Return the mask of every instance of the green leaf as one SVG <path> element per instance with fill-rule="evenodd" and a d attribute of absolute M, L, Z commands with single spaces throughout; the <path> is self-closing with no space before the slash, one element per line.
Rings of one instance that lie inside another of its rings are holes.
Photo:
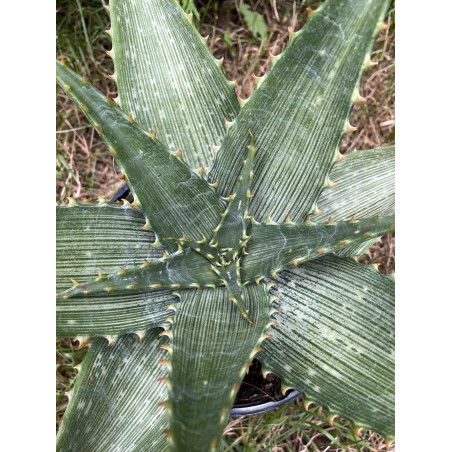
<path fill-rule="evenodd" d="M 220 179 L 219 192 L 223 197 L 230 193 L 234 186 L 244 153 L 239 151 L 246 145 L 249 129 L 253 134 L 259 149 L 256 155 L 254 189 L 249 211 L 261 222 L 270 213 L 276 222 L 282 222 L 288 213 L 294 221 L 300 222 L 315 209 L 315 202 L 323 188 L 329 185 L 328 175 L 334 162 L 340 159 L 339 148 L 342 136 L 348 129 L 348 119 L 351 107 L 357 96 L 361 75 L 368 59 L 387 6 L 387 0 L 345 0 L 340 2 L 328 1 L 322 4 L 302 30 L 292 35 L 291 42 L 279 58 L 273 58 L 273 67 L 245 105 L 231 127 L 218 153 L 209 177 L 213 181 Z"/>
<path fill-rule="evenodd" d="M 247 311 L 245 301 L 245 295 L 241 279 L 240 264 L 241 263 L 238 258 L 235 262 L 231 262 L 229 265 L 220 267 L 222 268 L 212 267 L 213 271 L 215 271 L 228 290 L 230 295 L 227 301 L 232 301 L 237 307 L 241 315 L 249 322 L 254 325 L 255 324 L 251 319 Z"/>
<path fill-rule="evenodd" d="M 394 215 L 395 207 L 395 146 L 353 152 L 346 155 L 346 160 L 335 164 L 330 175 L 331 179 L 338 184 L 332 188 L 324 190 L 319 197 L 317 204 L 322 211 L 320 215 L 316 216 L 316 220 L 324 222 L 330 217 L 336 221 L 342 221 L 354 216 L 358 218 L 364 218 L 376 215 Z"/>
<path fill-rule="evenodd" d="M 57 438 L 57 451 L 62 452 L 87 452 L 122 451 L 145 452 L 167 450 L 167 437 L 161 432 L 168 427 L 168 418 L 164 408 L 157 405 L 167 397 L 167 389 L 164 383 L 157 379 L 166 378 L 166 368 L 158 363 L 163 357 L 164 351 L 159 348 L 158 330 L 154 329 L 148 331 L 143 340 L 139 341 L 136 335 L 123 335 L 113 346 L 108 346 L 106 340 L 98 337 L 92 344 L 81 366 L 81 371 L 78 376 Z"/>
<path fill-rule="evenodd" d="M 101 274 L 95 279 L 85 282 L 73 281 L 73 286 L 57 295 L 57 299 L 65 300 L 75 296 L 85 296 L 98 293 L 121 291 L 131 291 L 173 289 L 180 289 L 208 287 L 216 287 L 222 284 L 201 255 L 189 249 L 181 249 L 177 252 L 170 255 L 164 254 L 163 258 L 151 261 L 145 261 L 140 265 L 129 268 L 120 267 L 118 271 L 110 273 L 108 276 Z"/>
<path fill-rule="evenodd" d="M 151 260 L 161 256 L 162 249 L 149 246 L 155 238 L 154 232 L 140 229 L 143 222 L 143 214 L 138 210 L 117 205 L 78 205 L 73 203 L 71 207 L 56 207 L 56 282 L 58 292 L 68 287 L 71 278 L 83 284 L 94 278 L 100 271 L 105 274 L 116 272 L 120 265 L 126 267 L 138 265 L 146 259 Z M 83 343 L 91 336 L 102 335 L 114 339 L 117 335 L 127 332 L 137 332 L 142 335 L 147 328 L 161 324 L 168 313 L 166 307 L 176 301 L 169 291 L 152 292 L 146 291 L 104 293 L 64 300 L 57 300 L 56 331 L 58 337 L 80 337 Z"/>
<path fill-rule="evenodd" d="M 337 256 L 346 257 L 353 257 L 355 258 L 363 255 L 367 253 L 371 247 L 381 239 L 381 236 L 378 236 L 369 240 L 363 241 L 363 242 L 347 246 L 337 250 L 335 253 Z"/>
<path fill-rule="evenodd" d="M 121 108 L 126 112 L 132 112 L 138 123 L 147 131 L 156 130 L 158 139 L 173 152 L 180 146 L 187 162 L 192 168 L 211 165 L 214 155 L 211 144 L 220 145 L 226 133 L 224 118 L 231 120 L 238 114 L 239 108 L 233 82 L 228 81 L 221 69 L 221 61 L 216 60 L 209 51 L 206 41 L 201 37 L 184 12 L 175 0 L 143 0 L 132 2 L 112 0 L 110 4 L 112 27 L 113 57 L 115 65 L 115 78 L 117 83 Z"/>
<path fill-rule="evenodd" d="M 228 207 L 222 215 L 221 222 L 214 231 L 210 244 L 216 246 L 221 250 L 225 250 L 231 247 L 226 254 L 225 259 L 228 263 L 236 258 L 242 248 L 246 245 L 248 237 L 246 234 L 248 215 L 248 208 L 251 195 L 250 190 L 252 181 L 254 176 L 253 169 L 254 157 L 257 149 L 254 145 L 254 140 L 251 136 L 251 142 L 247 147 L 248 151 L 247 156 L 243 163 L 243 167 L 237 181 L 237 185 L 234 193 L 228 197 Z"/>
<path fill-rule="evenodd" d="M 247 221 L 249 219 L 248 212 L 249 199 L 251 198 L 250 189 L 253 177 L 253 168 L 254 156 L 257 148 L 254 145 L 253 137 L 251 135 L 251 144 L 247 147 L 248 151 L 246 160 L 244 160 L 242 169 L 238 178 L 236 190 L 233 194 L 229 195 L 227 199 L 228 205 L 225 211 L 221 215 L 221 219 L 217 227 L 213 230 L 214 234 L 207 244 L 207 238 L 203 237 L 202 241 L 190 240 L 186 236 L 175 240 L 182 245 L 188 246 L 204 256 L 215 266 L 227 266 L 234 260 L 235 260 L 250 237 L 246 235 Z"/>
<path fill-rule="evenodd" d="M 173 326 L 167 333 L 171 340 L 168 362 L 170 386 L 168 408 L 170 415 L 170 439 L 173 451 L 207 451 L 216 450 L 240 383 L 260 344 L 265 338 L 265 332 L 269 325 L 269 318 L 272 312 L 268 290 L 265 286 L 250 285 L 245 287 L 245 302 L 248 309 L 252 309 L 256 326 L 244 321 L 231 301 L 227 301 L 228 293 L 225 289 L 194 291 L 183 291 L 182 300 L 172 320 Z"/>
<path fill-rule="evenodd" d="M 260 13 L 256 11 L 252 11 L 250 5 L 242 3 L 239 10 L 243 17 L 248 28 L 255 38 L 265 39 L 268 35 L 268 30 L 267 25 L 263 17 Z"/>
<path fill-rule="evenodd" d="M 243 260 L 243 281 L 250 281 L 256 280 L 294 265 L 298 265 L 302 262 L 338 250 L 343 247 L 366 241 L 370 238 L 377 237 L 394 230 L 394 216 L 388 216 L 357 220 L 353 219 L 347 222 L 332 222 L 315 224 L 309 221 L 301 224 L 253 224 L 251 231 L 251 238 L 247 247 L 248 254 Z"/>
<path fill-rule="evenodd" d="M 353 215 L 357 218 L 363 218 L 376 215 L 390 215 L 395 213 L 395 146 L 387 147 L 349 153 L 345 161 L 341 161 L 334 165 L 330 176 L 337 184 L 333 188 L 323 190 L 316 204 L 323 212 L 315 219 L 319 221 L 325 221 L 330 217 L 337 221 L 341 221 L 349 218 Z M 365 242 L 338 250 L 336 254 L 345 257 L 365 254 L 369 249 L 380 238 L 376 238 Z"/>
<path fill-rule="evenodd" d="M 277 319 L 278 325 L 272 326 L 270 332 L 274 337 L 265 344 L 265 350 L 259 357 L 265 370 L 273 372 L 281 377 L 283 386 L 296 388 L 302 392 L 305 401 L 313 401 L 326 406 L 331 416 L 338 415 L 351 419 L 357 427 L 369 428 L 390 438 L 394 437 L 394 281 L 391 276 L 383 275 L 370 266 L 363 266 L 350 259 L 344 259 L 330 255 L 305 263 L 301 267 L 283 272 L 274 280 L 279 284 L 271 292 L 281 299 L 278 303 L 281 312 Z"/>
<path fill-rule="evenodd" d="M 184 233 L 197 238 L 207 230 L 212 229 L 217 225 L 224 206 L 207 182 L 194 173 L 175 155 L 170 154 L 153 136 L 149 136 L 132 120 L 91 85 L 65 66 L 57 61 L 57 80 L 60 85 L 76 103 L 95 126 L 126 176 L 127 182 L 141 205 L 147 222 L 145 227 L 152 228 L 156 233 L 162 244 L 171 252 L 176 251 L 177 247 L 174 241 L 165 240 L 166 237 L 180 237 Z"/>

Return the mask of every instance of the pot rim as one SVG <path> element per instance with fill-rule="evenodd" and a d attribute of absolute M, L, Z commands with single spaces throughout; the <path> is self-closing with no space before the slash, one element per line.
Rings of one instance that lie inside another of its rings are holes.
<path fill-rule="evenodd" d="M 296 399 L 302 395 L 300 391 L 296 390 L 288 390 L 287 395 L 278 395 L 278 400 L 269 402 L 259 403 L 260 402 L 252 403 L 240 404 L 234 405 L 230 412 L 230 417 L 238 417 L 254 415 L 267 412 L 280 407 Z"/>

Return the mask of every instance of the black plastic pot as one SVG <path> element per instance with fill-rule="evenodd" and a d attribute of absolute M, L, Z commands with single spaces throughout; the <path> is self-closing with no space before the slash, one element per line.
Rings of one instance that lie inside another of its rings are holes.
<path fill-rule="evenodd" d="M 113 197 L 111 198 L 110 202 L 115 202 L 119 200 L 125 199 L 130 194 L 130 190 L 128 186 L 128 184 L 124 184 L 124 185 L 120 187 Z"/>
<path fill-rule="evenodd" d="M 263 403 L 254 403 L 240 404 L 234 405 L 230 413 L 230 417 L 234 417 L 249 416 L 267 412 L 280 407 L 298 398 L 302 394 L 296 390 L 291 390 L 285 395 L 280 395 L 276 401 L 272 401 Z"/>
<path fill-rule="evenodd" d="M 277 400 L 263 403 L 258 402 L 254 403 L 238 404 L 233 405 L 230 414 L 231 417 L 249 416 L 267 412 L 280 407 L 292 401 L 302 395 L 298 390 L 291 390 L 285 395 L 279 395 Z M 115 202 L 119 200 L 126 199 L 130 192 L 128 184 L 125 184 L 120 187 L 113 197 L 111 198 L 110 202 Z"/>

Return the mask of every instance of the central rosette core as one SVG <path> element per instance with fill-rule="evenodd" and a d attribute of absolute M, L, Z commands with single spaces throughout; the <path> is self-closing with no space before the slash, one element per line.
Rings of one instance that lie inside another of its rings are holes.
<path fill-rule="evenodd" d="M 218 276 L 220 280 L 226 287 L 230 293 L 230 300 L 234 302 L 245 319 L 253 323 L 245 310 L 243 288 L 240 274 L 242 257 L 246 254 L 245 249 L 251 236 L 246 234 L 248 221 L 251 217 L 248 214 L 249 201 L 252 196 L 250 190 L 253 177 L 253 171 L 254 157 L 257 149 L 254 145 L 254 139 L 250 131 L 251 138 L 250 143 L 247 147 L 248 152 L 240 175 L 238 179 L 235 193 L 223 198 L 228 204 L 226 209 L 221 215 L 221 219 L 217 227 L 213 230 L 213 234 L 210 240 L 203 235 L 200 241 L 191 240 L 184 235 L 179 239 L 174 239 L 183 247 L 189 247 L 206 258 L 211 264 L 211 268 Z"/>

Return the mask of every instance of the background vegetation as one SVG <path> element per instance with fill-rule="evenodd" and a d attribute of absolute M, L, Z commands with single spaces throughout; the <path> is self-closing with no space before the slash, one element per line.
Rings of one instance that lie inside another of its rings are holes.
<path fill-rule="evenodd" d="M 306 22 L 306 6 L 314 8 L 321 2 L 312 0 L 225 0 L 180 0 L 186 11 L 192 11 L 198 28 L 203 35 L 209 35 L 209 47 L 217 58 L 224 57 L 224 70 L 229 79 L 237 79 L 236 91 L 241 98 L 248 98 L 254 88 L 252 75 L 262 76 L 269 68 L 269 53 L 278 54 L 287 44 L 289 25 L 298 30 Z M 224 449 L 228 451 L 330 451 L 374 451 L 387 450 L 384 439 L 371 431 L 365 431 L 358 438 L 349 422 L 337 418 L 331 425 L 325 412 L 318 406 L 303 407 L 303 401 L 299 400 L 276 411 L 248 418 L 231 420 L 227 427 L 224 442 Z M 56 200 L 63 203 L 68 195 L 77 199 L 95 200 L 99 196 L 111 197 L 123 183 L 119 178 L 120 172 L 93 128 L 61 90 L 57 88 Z M 65 59 L 77 73 L 85 74 L 96 87 L 106 94 L 116 98 L 116 85 L 107 76 L 113 72 L 113 63 L 106 53 L 111 47 L 111 41 L 105 31 L 109 26 L 109 18 L 104 8 L 105 0 L 57 0 L 57 57 Z M 342 152 L 393 144 L 395 136 L 394 103 L 394 48 L 395 44 L 394 19 L 394 1 L 386 19 L 390 27 L 380 35 L 374 48 L 373 57 L 379 64 L 365 73 L 360 94 L 368 101 L 355 107 L 349 122 L 359 130 L 348 136 L 342 146 Z M 73 385 L 76 372 L 73 367 L 82 361 L 86 348 L 78 348 L 76 340 L 65 339 L 57 341 L 57 411 L 57 427 L 67 405 L 65 393 Z M 387 273 L 394 271 L 395 236 L 385 236 L 363 259 L 363 263 L 381 263 L 380 271 Z M 395 449 L 391 443 L 388 450 Z"/>

